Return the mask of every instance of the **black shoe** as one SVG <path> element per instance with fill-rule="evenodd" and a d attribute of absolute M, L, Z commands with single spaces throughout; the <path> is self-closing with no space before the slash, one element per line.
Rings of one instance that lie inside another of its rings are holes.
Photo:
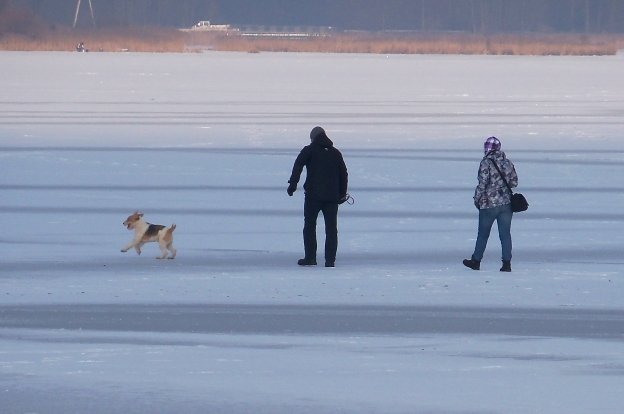
<path fill-rule="evenodd" d="M 503 260 L 502 262 L 503 264 L 501 268 L 500 269 L 501 272 L 511 272 L 511 262 L 509 261 Z"/>
<path fill-rule="evenodd" d="M 467 267 L 472 269 L 473 270 L 480 270 L 480 261 L 478 261 L 473 259 L 467 260 L 469 259 L 465 259 L 464 261 L 463 259 L 463 264 Z"/>
<path fill-rule="evenodd" d="M 297 263 L 301 266 L 313 266 L 317 265 L 317 263 L 315 259 L 307 259 L 303 258 L 305 259 L 299 259 Z"/>
<path fill-rule="evenodd" d="M 325 267 L 335 267 L 335 262 L 333 261 L 326 261 L 325 263 Z"/>

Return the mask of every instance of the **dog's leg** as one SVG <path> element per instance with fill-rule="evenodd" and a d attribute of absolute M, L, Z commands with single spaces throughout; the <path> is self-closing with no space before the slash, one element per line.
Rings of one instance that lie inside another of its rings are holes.
<path fill-rule="evenodd" d="M 176 257 L 177 251 L 174 247 L 172 242 L 167 245 L 167 249 L 171 252 L 171 257 L 170 255 L 169 259 L 173 259 Z"/>
<path fill-rule="evenodd" d="M 128 244 L 128 245 L 121 249 L 121 252 L 126 252 L 131 248 L 135 246 L 135 241 L 132 241 L 132 242 Z"/>
<path fill-rule="evenodd" d="M 141 253 L 141 248 L 144 243 L 139 243 L 134 245 L 135 250 L 139 256 Z"/>
<path fill-rule="evenodd" d="M 157 259 L 164 259 L 166 258 L 168 254 L 166 241 L 162 240 L 159 240 L 159 246 L 162 254 L 160 255 L 162 256 L 158 256 Z"/>

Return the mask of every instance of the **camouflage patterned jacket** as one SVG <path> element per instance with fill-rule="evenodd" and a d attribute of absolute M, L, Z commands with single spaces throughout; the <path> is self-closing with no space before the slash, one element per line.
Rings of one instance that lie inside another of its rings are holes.
<path fill-rule="evenodd" d="M 513 164 L 502 151 L 491 151 L 482 160 L 479 167 L 478 176 L 478 184 L 475 190 L 474 199 L 475 206 L 479 209 L 484 209 L 491 208 L 511 203 L 511 194 L 500 175 L 493 165 L 495 161 L 501 171 L 505 176 L 508 183 L 512 188 L 517 187 L 518 183 L 518 178 Z"/>

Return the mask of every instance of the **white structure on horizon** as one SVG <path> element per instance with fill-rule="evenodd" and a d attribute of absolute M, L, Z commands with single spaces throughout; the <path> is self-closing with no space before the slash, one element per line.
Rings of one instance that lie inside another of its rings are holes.
<path fill-rule="evenodd" d="M 182 31 L 211 31 L 228 32 L 237 31 L 240 29 L 235 28 L 228 24 L 213 24 L 209 21 L 205 20 L 206 21 L 200 21 L 194 25 L 189 29 L 179 29 Z"/>

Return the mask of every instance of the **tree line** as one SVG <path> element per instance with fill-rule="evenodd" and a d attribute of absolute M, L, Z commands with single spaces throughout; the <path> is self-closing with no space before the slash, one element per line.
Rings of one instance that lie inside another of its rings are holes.
<path fill-rule="evenodd" d="M 479 33 L 537 32 L 542 33 L 624 33 L 624 0 L 313 0 L 92 0 L 97 26 L 158 26 L 181 27 L 189 26 L 200 20 L 209 20 L 220 24 L 247 25 L 330 26 L 340 30 L 401 31 L 457 31 Z M 10 8 L 26 7 L 46 21 L 56 24 L 70 25 L 73 19 L 77 0 L 0 0 L 0 14 Z M 92 24 L 83 0 L 79 23 L 84 26 Z"/>

